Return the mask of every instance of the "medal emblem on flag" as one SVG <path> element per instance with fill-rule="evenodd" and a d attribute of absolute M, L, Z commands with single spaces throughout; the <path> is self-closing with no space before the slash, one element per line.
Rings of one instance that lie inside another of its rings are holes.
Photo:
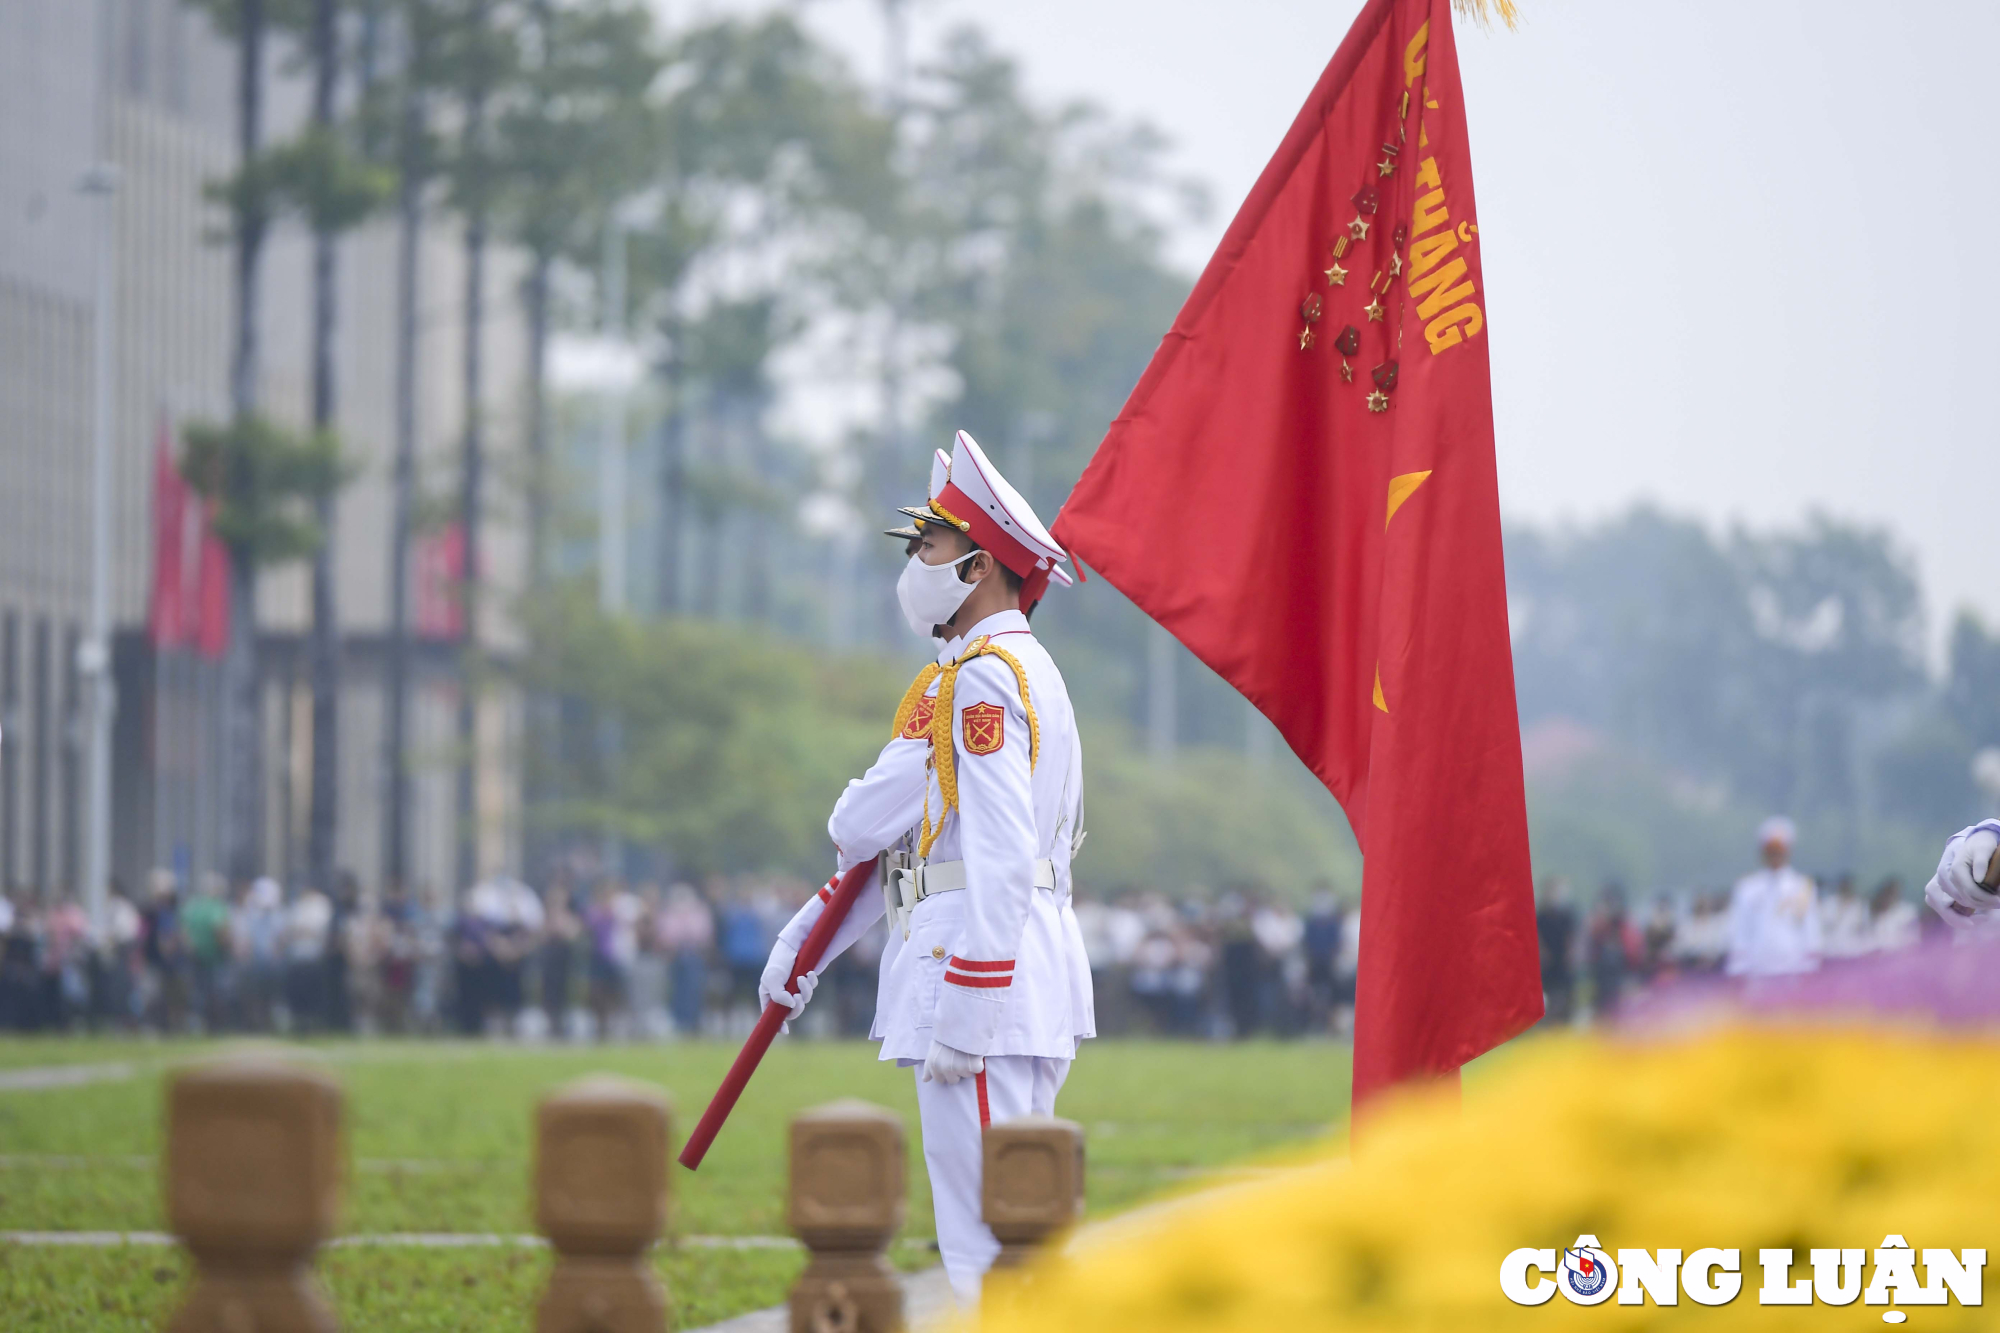
<path fill-rule="evenodd" d="M 912 714 L 900 734 L 900 739 L 925 740 L 930 734 L 934 718 L 936 701 L 934 696 L 924 696 L 919 699 Z"/>
<path fill-rule="evenodd" d="M 1004 724 L 1005 710 L 1001 706 L 989 703 L 981 703 L 967 706 L 962 715 L 963 744 L 969 755 L 986 755 L 1000 750 L 1004 744 Z"/>

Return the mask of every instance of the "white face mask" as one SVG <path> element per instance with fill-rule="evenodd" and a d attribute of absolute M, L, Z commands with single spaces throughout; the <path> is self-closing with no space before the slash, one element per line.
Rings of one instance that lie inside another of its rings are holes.
<path fill-rule="evenodd" d="M 917 634 L 928 637 L 935 626 L 948 622 L 974 590 L 975 584 L 964 582 L 958 577 L 958 566 L 971 559 L 976 550 L 948 563 L 928 565 L 919 553 L 911 556 L 898 579 L 897 590 L 898 601 L 906 620 Z"/>

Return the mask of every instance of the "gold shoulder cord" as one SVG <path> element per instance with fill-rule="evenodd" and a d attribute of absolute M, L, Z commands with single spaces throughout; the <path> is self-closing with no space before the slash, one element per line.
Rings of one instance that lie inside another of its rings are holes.
<path fill-rule="evenodd" d="M 906 691 L 895 713 L 891 731 L 891 739 L 900 737 L 931 683 L 944 669 L 940 664 L 930 663 L 923 668 Z"/>
<path fill-rule="evenodd" d="M 900 736 L 933 679 L 939 682 L 931 724 L 932 753 L 930 759 L 938 774 L 942 808 L 934 825 L 926 785 L 924 817 L 918 854 L 927 857 L 941 831 L 944 814 L 958 807 L 953 736 L 955 679 L 960 668 L 977 657 L 991 655 L 1006 663 L 1015 676 L 1030 727 L 1030 760 L 1032 773 L 1039 753 L 1039 722 L 1031 700 L 1027 674 L 1022 663 L 1011 652 L 992 646 L 984 635 L 948 667 L 933 663 L 925 667 L 911 684 L 897 710 L 891 736 Z"/>

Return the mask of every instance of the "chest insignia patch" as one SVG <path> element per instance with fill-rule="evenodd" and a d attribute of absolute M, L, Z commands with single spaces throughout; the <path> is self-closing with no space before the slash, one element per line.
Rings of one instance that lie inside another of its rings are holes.
<path fill-rule="evenodd" d="M 965 707 L 962 717 L 963 743 L 967 753 L 974 756 L 994 753 L 1003 748 L 1005 708 L 991 703 L 980 703 Z"/>
<path fill-rule="evenodd" d="M 911 715 L 900 733 L 901 739 L 922 740 L 929 738 L 935 712 L 936 700 L 934 696 L 924 696 L 919 698 Z"/>

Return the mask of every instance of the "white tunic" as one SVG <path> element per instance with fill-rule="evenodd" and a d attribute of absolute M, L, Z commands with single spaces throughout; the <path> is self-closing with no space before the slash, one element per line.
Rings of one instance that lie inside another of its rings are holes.
<path fill-rule="evenodd" d="M 909 1061 L 926 1058 L 932 1038 L 971 1054 L 1073 1058 L 1077 1040 L 1096 1035 L 1089 968 L 1071 901 L 1070 848 L 1078 830 L 1082 792 L 1081 749 L 1073 712 L 1061 674 L 1018 610 L 987 617 L 940 651 L 939 663 L 954 662 L 982 635 L 1017 659 L 1025 672 L 1041 741 L 1031 773 L 1029 719 L 1012 668 L 990 654 L 967 662 L 957 671 L 951 730 L 959 804 L 944 818 L 928 861 L 965 863 L 966 889 L 931 895 L 914 908 L 907 941 L 892 923 L 881 967 L 872 1037 L 882 1043 L 880 1059 Z M 944 809 L 929 738 L 890 740 L 866 774 L 848 783 L 828 822 L 842 870 L 875 857 Z M 837 933 L 821 968 L 884 915 L 880 894 L 866 893 Z M 781 934 L 796 949 L 824 907 L 824 891 L 804 906 Z M 1054 892 L 1033 887 L 1035 862 L 1054 862 Z M 967 747 L 967 710 L 974 710 L 974 746 Z"/>
<path fill-rule="evenodd" d="M 1775 870 L 1766 869 L 1740 879 L 1735 887 L 1730 908 L 1730 947 L 1725 969 L 1728 974 L 1752 977 L 1796 974 L 1817 970 L 1822 952 L 1821 922 L 1815 887 L 1811 879 L 1788 866 Z"/>

